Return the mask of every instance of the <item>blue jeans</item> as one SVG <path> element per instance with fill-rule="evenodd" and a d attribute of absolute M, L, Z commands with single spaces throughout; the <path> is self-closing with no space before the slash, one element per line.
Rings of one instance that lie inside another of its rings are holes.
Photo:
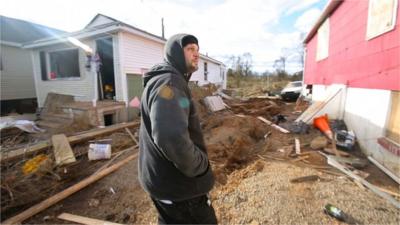
<path fill-rule="evenodd" d="M 199 197 L 177 202 L 172 202 L 172 204 L 166 203 L 156 199 L 152 198 L 152 200 L 158 212 L 158 223 L 161 224 L 217 224 L 217 219 L 213 208 L 206 194 Z"/>

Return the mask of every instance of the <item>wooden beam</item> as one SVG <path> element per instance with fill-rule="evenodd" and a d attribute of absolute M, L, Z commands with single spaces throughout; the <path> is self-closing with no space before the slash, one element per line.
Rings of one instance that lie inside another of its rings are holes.
<path fill-rule="evenodd" d="M 396 201 L 393 197 L 384 192 L 380 190 L 374 185 L 370 183 L 364 179 L 355 174 L 347 168 L 341 164 L 333 157 L 328 155 L 321 152 L 318 152 L 321 154 L 325 156 L 328 160 L 328 164 L 338 169 L 342 172 L 346 174 L 348 176 L 358 181 L 365 186 L 371 190 L 371 191 L 385 199 L 391 203 L 397 208 L 400 209 L 400 202 Z"/>
<path fill-rule="evenodd" d="M 279 126 L 264 118 L 265 117 L 258 116 L 257 118 L 267 124 L 278 130 L 283 133 L 289 133 L 291 132 Z"/>
<path fill-rule="evenodd" d="M 299 155 L 300 153 L 301 155 L 300 140 L 298 138 L 295 138 L 295 153 Z"/>
<path fill-rule="evenodd" d="M 92 139 L 97 136 L 98 136 L 114 132 L 121 129 L 128 127 L 138 127 L 140 123 L 138 122 L 131 122 L 127 123 L 123 123 L 110 126 L 103 128 L 97 128 L 83 133 L 68 137 L 68 143 L 73 144 L 81 142 Z M 0 152 L 0 160 L 3 164 L 3 162 L 12 161 L 17 159 L 25 155 L 31 155 L 42 151 L 52 146 L 51 141 L 47 140 L 48 141 L 43 141 L 29 147 L 17 149 L 9 152 Z"/>
<path fill-rule="evenodd" d="M 18 224 L 36 214 L 44 210 L 62 200 L 84 188 L 102 178 L 115 171 L 130 161 L 134 159 L 139 155 L 136 153 L 105 169 L 96 174 L 94 174 L 77 183 L 66 189 L 35 205 L 22 212 L 17 215 L 2 222 L 2 224 Z"/>
<path fill-rule="evenodd" d="M 68 221 L 74 222 L 87 225 L 100 225 L 98 224 L 105 225 L 122 225 L 122 224 L 106 221 L 90 218 L 77 215 L 75 215 L 67 213 L 62 213 L 56 218 L 62 219 Z"/>
<path fill-rule="evenodd" d="M 134 141 L 137 146 L 138 146 L 138 143 L 134 136 L 128 128 L 125 128 L 125 130 L 129 135 L 133 141 Z"/>

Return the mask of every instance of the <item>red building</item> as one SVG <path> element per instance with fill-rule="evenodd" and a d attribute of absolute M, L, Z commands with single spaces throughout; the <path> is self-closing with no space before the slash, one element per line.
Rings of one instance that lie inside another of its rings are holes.
<path fill-rule="evenodd" d="M 306 47 L 304 77 L 304 82 L 313 86 L 313 101 L 323 101 L 331 85 L 336 84 L 341 84 L 342 89 L 339 99 L 324 111 L 333 117 L 344 119 L 346 123 L 356 134 L 362 149 L 367 155 L 371 155 L 399 176 L 400 172 L 400 144 L 400 19 L 399 0 L 330 0 L 321 16 L 305 38 L 304 43 Z"/>

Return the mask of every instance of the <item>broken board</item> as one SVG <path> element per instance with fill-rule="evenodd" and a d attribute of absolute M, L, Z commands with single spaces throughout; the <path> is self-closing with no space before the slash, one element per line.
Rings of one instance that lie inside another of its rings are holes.
<path fill-rule="evenodd" d="M 76 159 L 67 138 L 64 134 L 58 134 L 52 136 L 52 142 L 54 151 L 54 155 L 56 160 L 56 165 L 60 165 L 59 166 L 71 163 L 76 162 Z"/>
<path fill-rule="evenodd" d="M 225 105 L 220 96 L 208 96 L 204 98 L 204 101 L 210 110 L 213 112 L 219 111 L 225 109 Z"/>

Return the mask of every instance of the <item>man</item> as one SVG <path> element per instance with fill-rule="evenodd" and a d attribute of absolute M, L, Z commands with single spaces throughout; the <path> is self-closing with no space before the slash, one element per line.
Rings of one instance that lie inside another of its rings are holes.
<path fill-rule="evenodd" d="M 139 179 L 142 186 L 150 195 L 159 214 L 158 220 L 160 224 L 216 224 L 217 221 L 214 210 L 207 195 L 214 185 L 214 180 L 199 122 L 188 85 L 191 74 L 198 69 L 199 52 L 198 39 L 192 35 L 178 34 L 171 37 L 167 42 L 164 49 L 164 63 L 156 64 L 144 77 L 144 89 L 141 102 L 140 152 L 139 163 Z"/>

